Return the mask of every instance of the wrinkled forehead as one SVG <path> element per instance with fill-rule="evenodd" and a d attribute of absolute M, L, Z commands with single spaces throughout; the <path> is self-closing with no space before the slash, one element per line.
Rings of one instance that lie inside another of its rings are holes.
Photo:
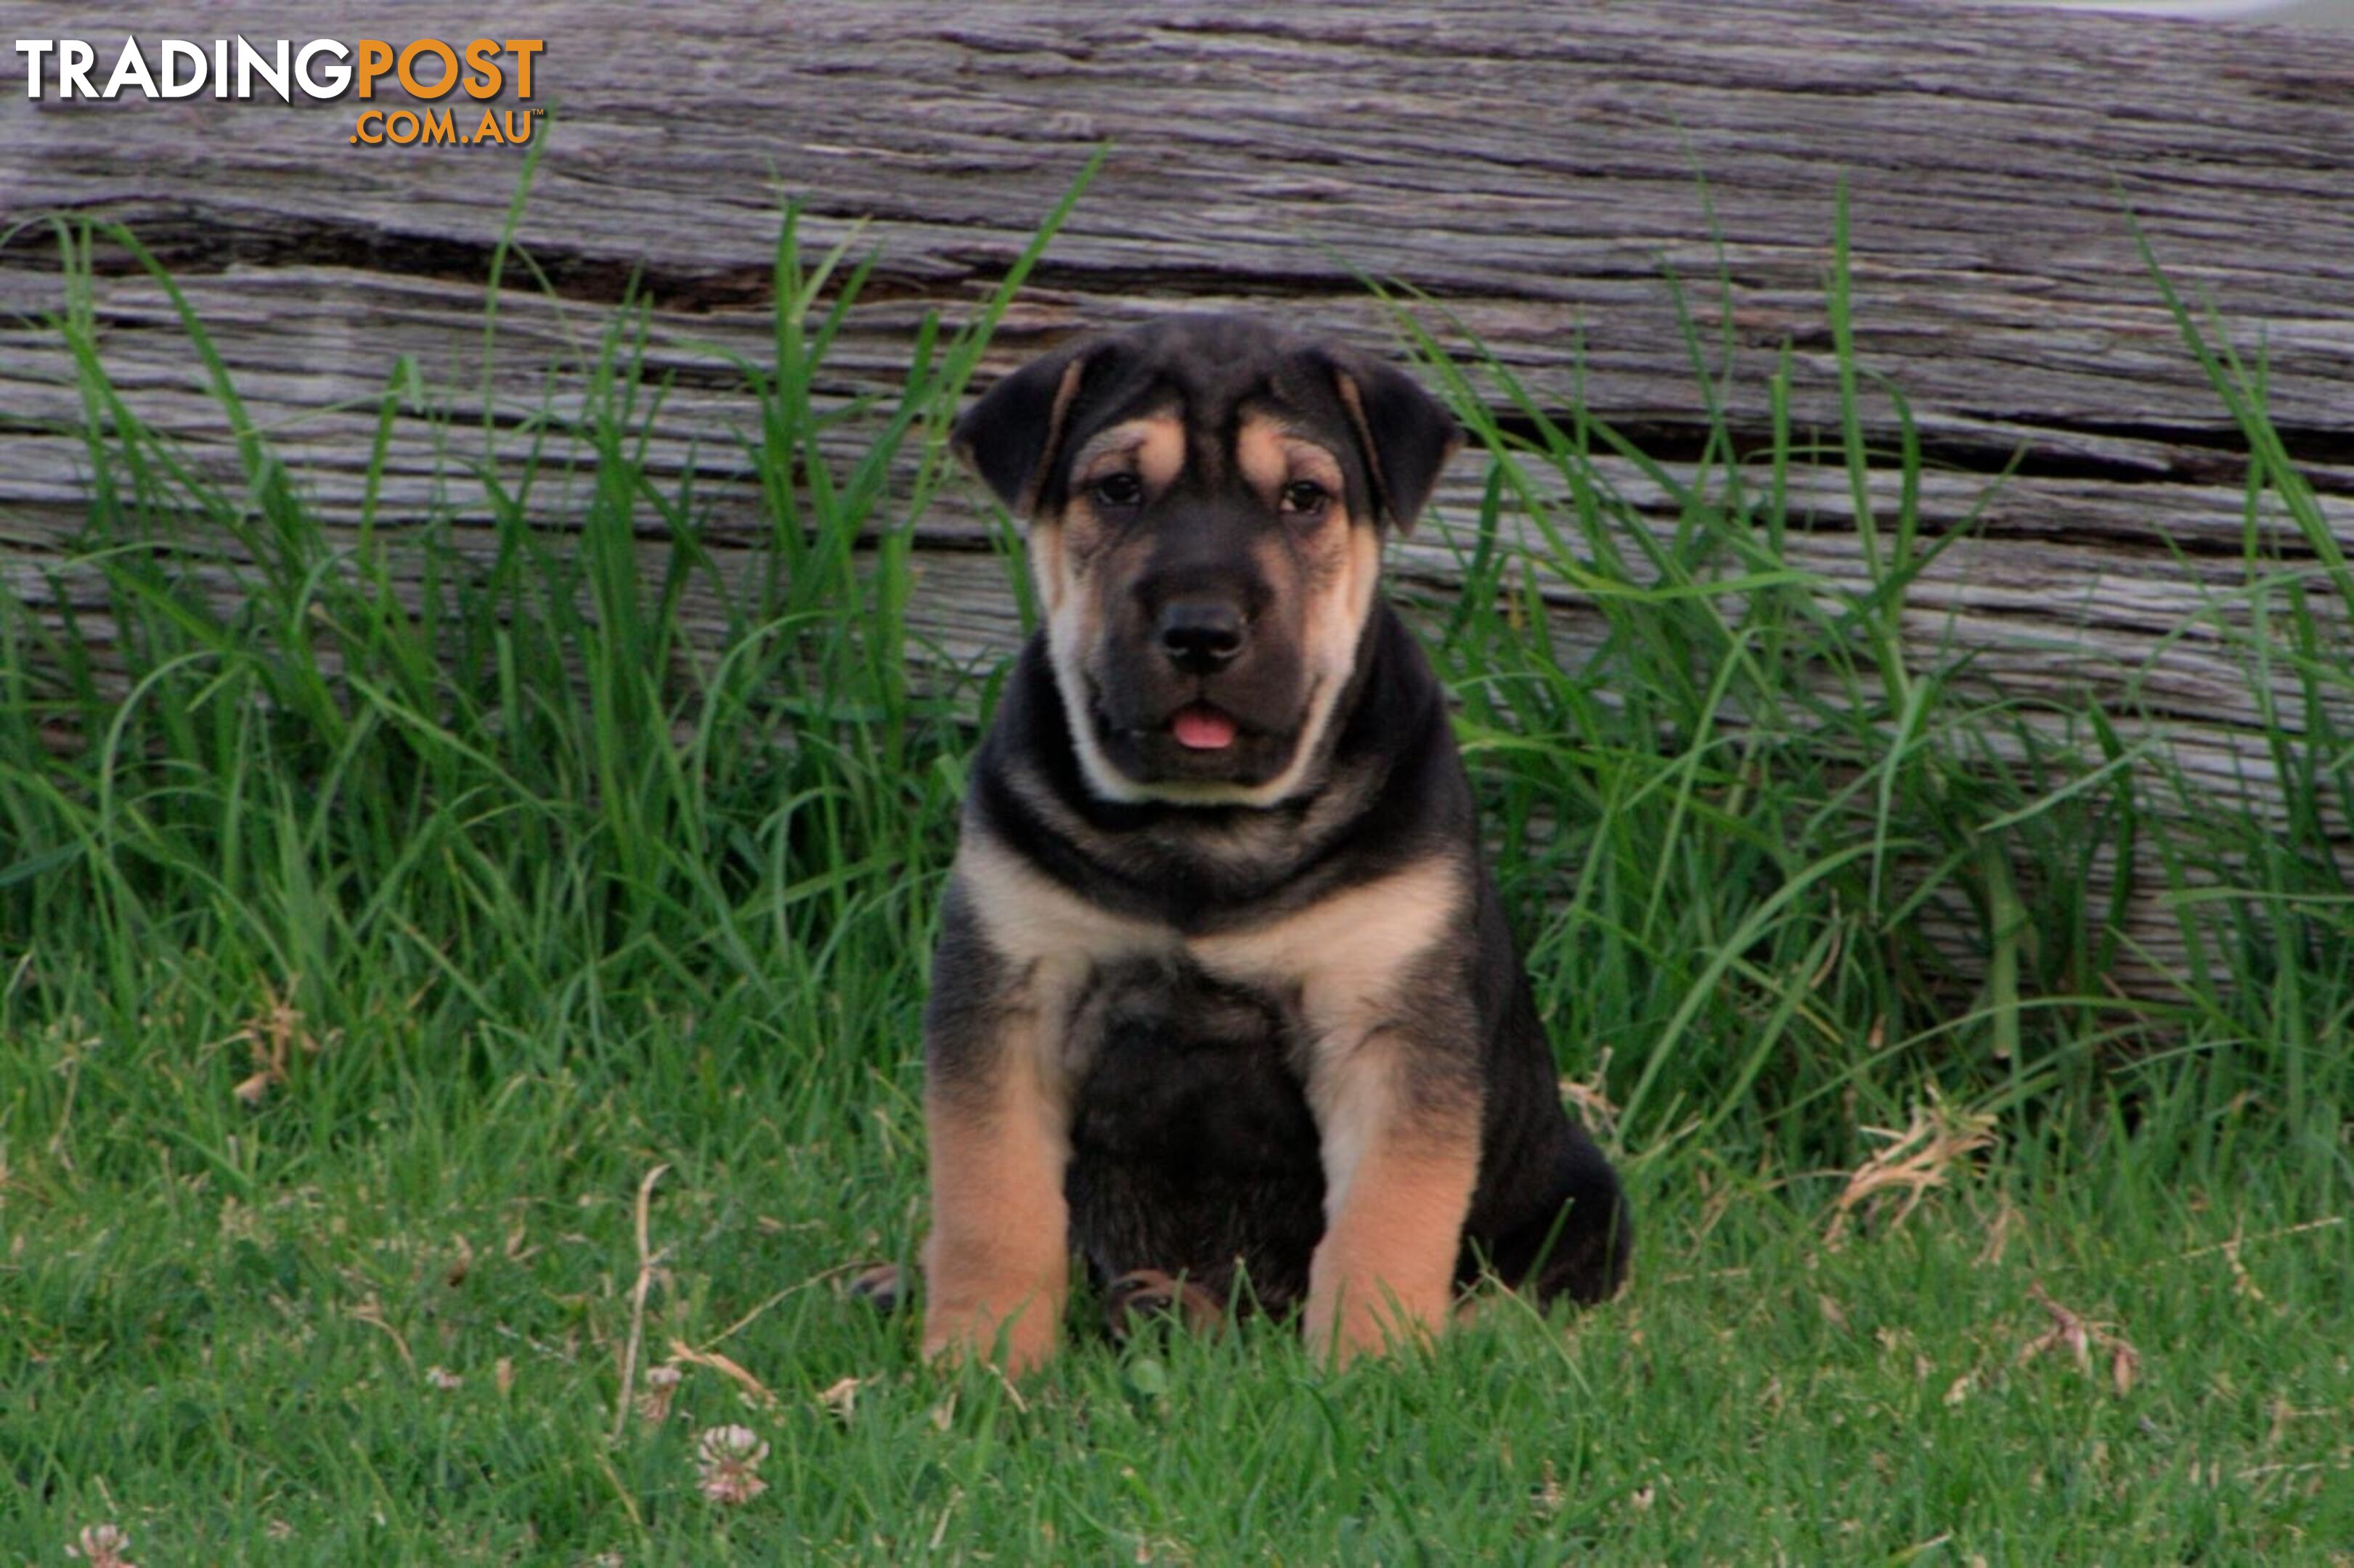
<path fill-rule="evenodd" d="M 1116 344 L 1091 370 L 1066 438 L 1066 471 L 1091 450 L 1102 451 L 1100 438 L 1150 420 L 1173 420 L 1182 431 L 1184 470 L 1215 482 L 1228 475 L 1246 425 L 1267 426 L 1330 450 L 1348 469 L 1352 469 L 1353 439 L 1331 362 L 1310 344 L 1253 334 L 1175 332 Z"/>

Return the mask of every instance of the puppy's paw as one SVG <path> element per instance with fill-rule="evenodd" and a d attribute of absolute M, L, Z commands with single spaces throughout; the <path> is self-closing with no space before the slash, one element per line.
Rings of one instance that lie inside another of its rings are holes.
<path fill-rule="evenodd" d="M 1106 1289 L 1107 1325 L 1115 1340 L 1125 1340 L 1156 1319 L 1173 1319 L 1196 1333 L 1214 1333 L 1225 1323 L 1224 1303 L 1202 1286 L 1154 1269 L 1138 1269 L 1115 1278 Z"/>
<path fill-rule="evenodd" d="M 949 1364 L 975 1361 L 994 1366 L 1006 1376 L 1019 1378 L 1041 1369 L 1054 1356 L 1059 1336 L 1060 1311 L 1024 1303 L 1002 1316 L 984 1308 L 942 1302 L 935 1291 L 928 1306 L 922 1346 L 926 1361 Z"/>
<path fill-rule="evenodd" d="M 846 1292 L 850 1298 L 864 1302 L 879 1313 L 887 1314 L 895 1313 L 906 1305 L 910 1293 L 905 1273 L 898 1265 L 886 1263 L 868 1266 L 853 1276 L 847 1284 Z"/>

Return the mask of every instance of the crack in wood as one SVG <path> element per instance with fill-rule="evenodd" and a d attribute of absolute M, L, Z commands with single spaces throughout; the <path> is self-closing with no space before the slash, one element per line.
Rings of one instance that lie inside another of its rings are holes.
<path fill-rule="evenodd" d="M 2244 482 L 2249 464 L 2236 427 L 2198 428 L 2052 419 L 2020 430 L 2013 442 L 1955 432 L 1915 432 L 1923 459 L 1928 466 L 1960 474 L 2085 480 L 2126 486 L 2168 485 L 2228 486 Z M 1770 427 L 1753 420 L 1726 420 L 1721 427 L 1705 420 L 1623 417 L 1606 421 L 1611 430 L 1654 461 L 1692 464 L 1729 441 L 1735 461 L 1749 465 L 1772 457 L 1776 438 Z M 2343 431 L 2275 426 L 2287 452 L 2300 465 L 2354 464 L 2354 436 Z M 2163 461 L 2108 457 L 2051 445 L 2051 437 L 2086 435 L 2162 449 Z M 2320 493 L 2354 494 L 2354 472 L 2311 472 L 2307 482 Z M 1540 426 L 1523 415 L 1496 416 L 1499 428 L 1521 440 L 1541 443 Z M 1812 428 L 1810 422 L 1793 428 L 1793 444 L 1837 449 L 1838 433 Z M 1554 407 L 1543 414 L 1557 429 L 1570 429 L 1576 417 L 1572 410 Z M 2190 541 L 2190 547 L 2210 547 L 2207 541 Z"/>

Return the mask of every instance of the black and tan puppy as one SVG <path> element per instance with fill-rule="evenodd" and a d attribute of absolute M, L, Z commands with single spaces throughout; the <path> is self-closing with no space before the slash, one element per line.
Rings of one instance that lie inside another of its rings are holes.
<path fill-rule="evenodd" d="M 1617 1288 L 1628 1255 L 1628 1219 L 1611 1168 L 1561 1108 L 1553 1058 L 1480 853 L 1473 803 L 1438 684 L 1376 582 L 1386 532 L 1408 528 L 1459 438 L 1454 421 L 1406 375 L 1379 361 L 1240 316 L 1186 316 L 1068 346 L 1001 380 L 960 420 L 957 446 L 1029 529 L 1029 557 L 1047 627 L 1025 647 L 977 762 L 933 970 L 927 1042 L 932 1230 L 926 1251 L 926 1351 L 1000 1355 L 1013 1370 L 1034 1366 L 1055 1345 L 1075 1249 L 1121 1306 L 1168 1299 L 1178 1277 L 1190 1310 L 1302 1306 L 1310 1344 L 1341 1358 L 1446 1322 L 1457 1290 L 1485 1266 L 1541 1296 L 1597 1300 Z"/>

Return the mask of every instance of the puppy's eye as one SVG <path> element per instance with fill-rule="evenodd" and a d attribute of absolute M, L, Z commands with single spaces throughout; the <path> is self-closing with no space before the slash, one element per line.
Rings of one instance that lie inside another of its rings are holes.
<path fill-rule="evenodd" d="M 1097 479 L 1090 488 L 1091 498 L 1097 506 L 1115 510 L 1131 508 L 1140 503 L 1143 498 L 1142 485 L 1134 473 L 1114 472 Z"/>
<path fill-rule="evenodd" d="M 1285 485 L 1281 497 L 1281 510 L 1288 514 L 1310 516 L 1320 516 L 1330 503 L 1331 494 L 1320 485 L 1311 481 L 1299 480 Z"/>

